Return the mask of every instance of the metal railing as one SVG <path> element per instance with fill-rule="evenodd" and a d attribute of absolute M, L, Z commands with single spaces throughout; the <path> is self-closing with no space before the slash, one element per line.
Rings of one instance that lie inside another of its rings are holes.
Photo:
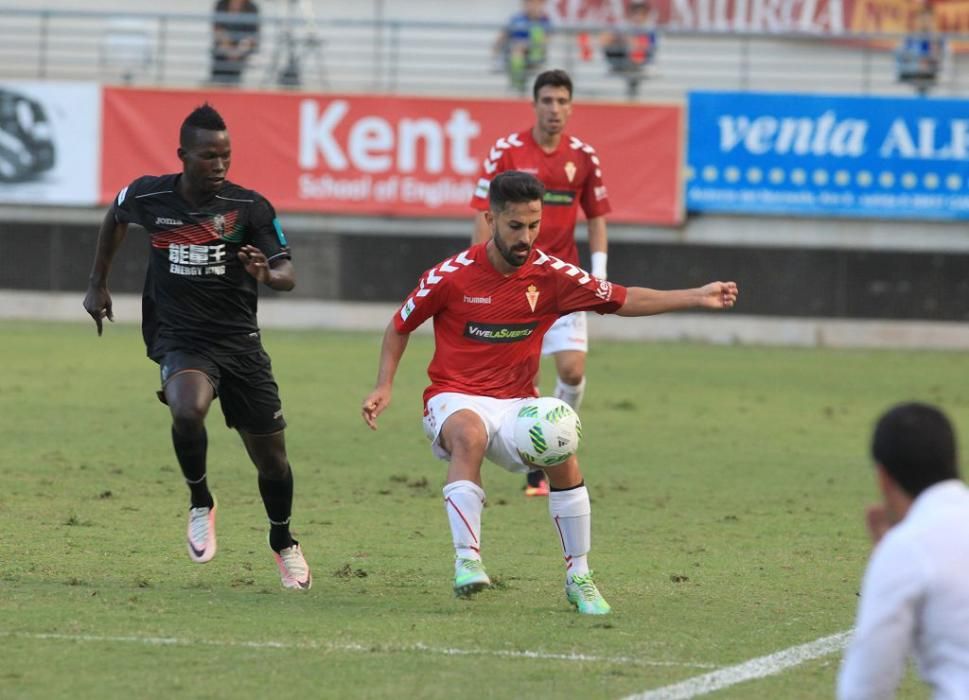
<path fill-rule="evenodd" d="M 507 78 L 496 65 L 490 51 L 501 26 L 469 23 L 330 19 L 312 23 L 271 15 L 262 16 L 260 49 L 247 64 L 240 86 L 250 88 L 297 87 L 311 91 L 498 96 L 513 94 Z M 213 15 L 152 12 L 113 13 L 93 11 L 36 10 L 0 7 L 0 79 L 87 80 L 110 83 L 179 87 L 209 85 Z M 678 99 L 689 89 L 771 90 L 865 94 L 911 94 L 913 89 L 896 81 L 893 55 L 890 50 L 873 48 L 871 40 L 898 41 L 898 36 L 826 37 L 795 35 L 683 32 L 670 30 L 660 34 L 656 61 L 648 67 L 639 100 Z M 624 99 L 628 89 L 623 76 L 611 74 L 604 59 L 597 54 L 584 61 L 577 37 L 589 28 L 558 29 L 550 38 L 548 64 L 569 69 L 583 98 Z M 969 88 L 964 55 L 950 54 L 934 95 L 963 95 Z"/>

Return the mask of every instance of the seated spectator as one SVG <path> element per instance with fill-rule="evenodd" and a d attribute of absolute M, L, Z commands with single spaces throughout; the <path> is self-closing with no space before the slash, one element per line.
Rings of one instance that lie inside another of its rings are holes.
<path fill-rule="evenodd" d="M 213 36 L 211 82 L 229 85 L 238 85 L 241 79 L 241 75 L 249 58 L 258 48 L 260 24 L 258 6 L 251 0 L 218 0 L 213 11 L 216 15 L 213 26 Z"/>
<path fill-rule="evenodd" d="M 654 59 L 657 45 L 657 35 L 652 7 L 644 0 L 631 0 L 627 7 L 624 21 L 613 29 L 603 33 L 599 39 L 605 57 L 612 71 L 624 75 L 627 79 L 630 97 L 634 97 L 645 68 Z"/>
<path fill-rule="evenodd" d="M 523 11 L 512 16 L 495 43 L 494 54 L 501 60 L 510 80 L 512 87 L 521 92 L 525 91 L 532 75 L 536 73 L 544 66 L 547 56 L 548 35 L 552 25 L 546 10 L 546 0 L 523 0 Z"/>
<path fill-rule="evenodd" d="M 920 94 L 924 94 L 936 83 L 941 66 L 944 43 L 943 39 L 936 33 L 935 18 L 932 7 L 927 3 L 922 5 L 916 17 L 914 30 L 903 39 L 901 44 L 896 51 L 897 80 L 913 85 Z"/>

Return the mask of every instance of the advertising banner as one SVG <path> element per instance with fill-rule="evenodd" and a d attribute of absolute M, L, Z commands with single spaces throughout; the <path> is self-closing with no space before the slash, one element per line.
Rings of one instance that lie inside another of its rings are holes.
<path fill-rule="evenodd" d="M 793 33 L 806 33 L 819 38 L 850 39 L 852 45 L 888 50 L 895 49 L 901 36 L 914 30 L 917 25 L 917 17 L 927 5 L 932 8 L 934 30 L 941 33 L 962 34 L 969 32 L 969 0 L 840 0 L 652 0 L 655 21 L 662 27 L 687 31 Z M 596 12 L 603 0 L 581 0 L 572 15 L 580 20 L 587 15 L 605 22 L 612 22 L 622 15 L 613 10 L 611 14 Z M 969 44 L 963 41 L 951 41 L 949 50 L 959 53 L 969 50 Z M 859 40 L 851 35 L 898 35 Z M 622 0 L 616 0 L 619 11 L 622 7 Z"/>
<path fill-rule="evenodd" d="M 964 33 L 969 29 L 969 0 L 937 0 L 927 3 L 922 0 L 652 0 L 657 23 L 664 27 L 691 31 L 809 33 L 821 36 L 836 36 L 846 34 L 906 33 L 914 28 L 916 16 L 926 4 L 932 7 L 937 32 Z M 573 14 L 578 20 L 585 16 L 582 12 L 611 22 L 621 15 L 614 11 L 609 15 L 594 12 L 594 0 L 585 0 L 583 7 L 574 9 Z"/>
<path fill-rule="evenodd" d="M 100 104 L 100 87 L 93 83 L 73 83 L 0 81 L 0 202 L 63 205 L 95 205 L 99 200 Z"/>
<path fill-rule="evenodd" d="M 676 29 L 692 31 L 748 32 L 767 32 L 780 33 L 807 32 L 820 35 L 836 35 L 852 29 L 845 21 L 850 21 L 851 7 L 854 0 L 659 0 L 655 5 L 658 20 L 661 25 Z"/>
<path fill-rule="evenodd" d="M 470 201 L 482 160 L 499 137 L 531 127 L 535 119 L 529 101 L 437 99 L 412 97 L 155 90 L 105 88 L 102 202 L 106 202 L 138 175 L 180 171 L 176 153 L 179 124 L 194 107 L 207 100 L 225 117 L 233 142 L 233 161 L 229 179 L 262 193 L 281 211 L 429 217 L 471 217 Z M 681 106 L 575 105 L 569 131 L 596 148 L 614 209 L 610 220 L 668 225 L 680 224 L 683 217 L 680 182 L 683 133 Z"/>
<path fill-rule="evenodd" d="M 854 216 L 876 218 L 969 219 L 969 101 L 915 98 L 887 98 L 784 94 L 692 92 L 689 96 L 689 140 L 686 199 L 688 211 Z"/>

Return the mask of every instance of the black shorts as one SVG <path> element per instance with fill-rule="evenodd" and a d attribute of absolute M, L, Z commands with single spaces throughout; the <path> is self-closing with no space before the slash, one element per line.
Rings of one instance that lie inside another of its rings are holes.
<path fill-rule="evenodd" d="M 209 379 L 220 402 L 226 425 L 256 435 L 269 434 L 281 431 L 286 427 L 277 385 L 272 373 L 271 361 L 268 355 L 261 347 L 248 352 L 231 355 L 212 355 L 199 350 L 176 349 L 166 352 L 159 363 L 162 387 L 158 394 L 159 399 L 165 404 L 164 390 L 167 383 L 175 374 L 188 370 L 200 371 Z"/>

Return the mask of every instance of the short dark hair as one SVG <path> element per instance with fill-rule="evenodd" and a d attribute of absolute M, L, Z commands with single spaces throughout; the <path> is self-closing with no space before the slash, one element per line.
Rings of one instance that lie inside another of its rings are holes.
<path fill-rule="evenodd" d="M 205 102 L 194 110 L 186 117 L 181 126 L 179 142 L 182 147 L 187 147 L 193 145 L 195 130 L 223 131 L 227 129 L 226 125 L 222 117 L 209 103 Z"/>
<path fill-rule="evenodd" d="M 896 405 L 881 416 L 876 425 L 872 441 L 872 456 L 902 488 L 905 492 L 914 498 L 927 488 L 938 482 L 959 477 L 956 438 L 950 421 L 938 408 L 924 403 L 911 402 Z"/>
<path fill-rule="evenodd" d="M 541 72 L 536 78 L 533 87 L 533 100 L 537 101 L 539 92 L 542 88 L 547 86 L 556 87 L 563 87 L 567 89 L 571 100 L 573 92 L 573 86 L 572 81 L 569 75 L 566 71 L 559 69 L 555 69 Z"/>
<path fill-rule="evenodd" d="M 489 208 L 495 213 L 503 211 L 509 203 L 525 203 L 543 199 L 545 192 L 544 186 L 535 176 L 524 172 L 511 170 L 500 173 L 492 180 L 489 187 Z"/>

